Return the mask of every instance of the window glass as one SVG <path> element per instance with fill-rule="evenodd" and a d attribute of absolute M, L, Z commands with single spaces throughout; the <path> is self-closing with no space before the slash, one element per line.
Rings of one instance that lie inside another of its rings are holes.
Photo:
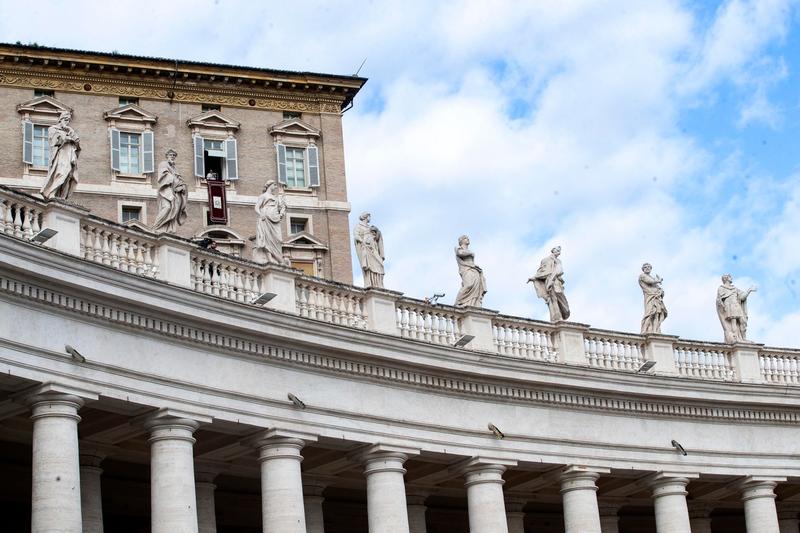
<path fill-rule="evenodd" d="M 122 218 L 121 222 L 124 223 L 133 220 L 141 220 L 140 216 L 141 214 L 141 206 L 127 206 L 123 205 L 122 208 Z"/>
<path fill-rule="evenodd" d="M 45 167 L 49 165 L 49 155 L 48 126 L 38 125 L 33 125 L 33 165 L 36 166 Z"/>
<path fill-rule="evenodd" d="M 222 110 L 221 109 L 220 105 L 212 104 L 201 104 L 201 112 L 205 112 L 213 110 L 218 111 Z"/>
<path fill-rule="evenodd" d="M 124 174 L 140 174 L 140 145 L 141 138 L 140 134 L 123 132 L 120 132 L 120 172 Z"/>
<path fill-rule="evenodd" d="M 53 97 L 55 96 L 54 91 L 52 90 L 39 89 L 35 89 L 34 92 L 34 97 L 46 96 Z"/>
<path fill-rule="evenodd" d="M 295 148 L 286 146 L 286 164 L 287 186 L 295 188 L 301 188 L 306 186 L 304 158 L 305 150 L 301 148 Z"/>
<path fill-rule="evenodd" d="M 290 221 L 290 234 L 296 234 L 301 232 L 306 231 L 307 225 L 307 220 L 303 219 L 291 218 Z"/>
<path fill-rule="evenodd" d="M 131 104 L 138 105 L 139 103 L 139 98 L 135 97 L 120 96 L 119 99 L 119 106 L 122 107 Z"/>
<path fill-rule="evenodd" d="M 297 112 L 285 111 L 283 113 L 283 118 L 284 120 L 291 119 L 300 119 L 301 117 L 301 113 Z"/>

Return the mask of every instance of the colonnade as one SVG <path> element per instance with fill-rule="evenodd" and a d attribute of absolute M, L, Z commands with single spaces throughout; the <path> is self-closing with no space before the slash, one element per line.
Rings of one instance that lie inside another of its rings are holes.
<path fill-rule="evenodd" d="M 32 533 L 44 533 L 58 524 L 61 530 L 103 533 L 100 480 L 102 453 L 90 449 L 81 455 L 78 438 L 79 410 L 85 401 L 80 392 L 57 392 L 40 391 L 25 398 L 32 411 L 33 429 L 32 502 Z M 197 532 L 215 533 L 213 473 L 196 473 L 193 451 L 195 429 L 208 420 L 183 413 L 160 411 L 140 421 L 149 433 L 151 472 L 151 533 Z M 302 449 L 317 437 L 303 432 L 270 429 L 247 442 L 257 450 L 261 473 L 262 524 L 264 533 L 323 533 L 322 485 L 305 484 L 301 474 Z M 412 494 L 407 498 L 404 463 L 420 450 L 377 443 L 351 458 L 362 464 L 367 488 L 367 504 L 370 533 L 425 533 L 424 496 Z M 454 474 L 462 476 L 467 493 L 470 533 L 523 533 L 522 501 L 505 502 L 503 473 L 516 462 L 478 456 L 451 467 Z M 610 470 L 570 464 L 561 471 L 560 482 L 566 533 L 616 533 L 617 525 L 616 513 L 600 508 L 597 497 L 597 480 Z M 646 480 L 654 501 L 657 533 L 696 533 L 709 530 L 707 515 L 688 507 L 686 487 L 693 476 L 682 473 L 659 472 Z M 775 487 L 783 478 L 749 477 L 736 484 L 743 503 L 748 533 L 797 533 L 797 514 L 779 518 L 775 502 Z"/>

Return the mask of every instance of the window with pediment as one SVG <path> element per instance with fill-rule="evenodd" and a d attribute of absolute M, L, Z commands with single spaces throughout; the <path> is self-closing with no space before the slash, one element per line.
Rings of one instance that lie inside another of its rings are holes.
<path fill-rule="evenodd" d="M 239 179 L 238 166 L 238 154 L 236 134 L 240 128 L 240 123 L 229 119 L 216 109 L 211 109 L 189 119 L 186 124 L 192 129 L 194 156 L 194 176 L 201 181 L 216 179 L 228 182 Z"/>
<path fill-rule="evenodd" d="M 320 130 L 303 121 L 299 118 L 288 118 L 269 128 L 269 133 L 273 136 L 277 159 L 278 181 L 286 186 L 290 190 L 315 188 L 319 186 L 321 175 L 317 142 L 320 137 Z"/>
<path fill-rule="evenodd" d="M 137 103 L 124 103 L 121 98 L 120 106 L 105 112 L 104 117 L 108 123 L 109 133 L 110 159 L 110 168 L 117 179 L 146 179 L 155 171 L 154 146 L 154 136 L 153 127 L 157 121 L 156 116 L 140 107 Z"/>
<path fill-rule="evenodd" d="M 46 172 L 49 162 L 50 153 L 49 144 L 49 128 L 57 123 L 59 115 L 63 112 L 72 112 L 72 109 L 57 100 L 53 97 L 48 95 L 41 95 L 17 106 L 17 111 L 21 114 L 22 126 L 22 159 L 25 164 L 25 174 L 31 174 L 31 171 L 41 173 Z"/>

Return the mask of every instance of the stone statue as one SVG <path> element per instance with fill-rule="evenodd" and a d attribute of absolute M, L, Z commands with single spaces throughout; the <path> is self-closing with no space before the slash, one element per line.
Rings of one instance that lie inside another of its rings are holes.
<path fill-rule="evenodd" d="M 564 293 L 563 267 L 559 257 L 561 250 L 560 246 L 556 246 L 551 251 L 551 255 L 542 260 L 539 268 L 533 277 L 529 278 L 527 282 L 533 282 L 537 296 L 544 299 L 549 309 L 551 322 L 555 322 L 568 319 L 570 315 L 570 311 L 568 303 Z"/>
<path fill-rule="evenodd" d="M 455 250 L 456 259 L 462 281 L 462 285 L 456 297 L 454 305 L 458 307 L 466 306 L 477 307 L 481 307 L 483 297 L 487 291 L 485 279 L 481 268 L 476 265 L 474 261 L 474 253 L 469 248 L 470 242 L 468 236 L 462 235 L 458 240 L 459 245 Z"/>
<path fill-rule="evenodd" d="M 170 148 L 165 154 L 166 160 L 160 163 L 158 169 L 158 199 L 159 211 L 152 228 L 154 232 L 162 232 L 175 233 L 177 226 L 182 225 L 187 216 L 186 209 L 188 192 L 186 184 L 177 170 L 175 163 L 177 152 Z"/>
<path fill-rule="evenodd" d="M 256 201 L 255 210 L 258 215 L 256 238 L 253 254 L 253 260 L 260 263 L 274 263 L 289 266 L 289 261 L 284 258 L 282 251 L 282 243 L 281 222 L 285 215 L 286 210 L 285 195 L 275 180 L 268 180 L 265 185 L 262 193 Z"/>
<path fill-rule="evenodd" d="M 716 301 L 717 312 L 723 329 L 726 343 L 746 342 L 746 332 L 748 320 L 747 305 L 747 299 L 751 292 L 755 292 L 757 287 L 751 287 L 746 292 L 734 287 L 731 274 L 726 274 L 722 276 L 722 284 L 718 289 Z"/>
<path fill-rule="evenodd" d="M 651 276 L 652 267 L 649 263 L 645 263 L 642 267 L 642 273 L 639 277 L 639 284 L 643 292 L 644 300 L 644 315 L 641 322 L 641 334 L 661 334 L 661 325 L 667 316 L 667 310 L 663 300 L 664 292 L 661 286 L 663 280 L 659 275 Z"/>
<path fill-rule="evenodd" d="M 374 226 L 369 224 L 371 216 L 367 211 L 359 217 L 359 223 L 354 230 L 354 241 L 357 255 L 363 272 L 364 287 L 372 287 L 383 288 L 384 268 L 383 263 L 385 258 L 382 235 L 379 229 Z"/>
<path fill-rule="evenodd" d="M 48 135 L 50 150 L 50 159 L 46 184 L 39 190 L 46 200 L 53 198 L 67 199 L 77 186 L 78 178 L 77 164 L 79 154 L 81 149 L 78 135 L 68 124 L 71 119 L 71 114 L 65 111 L 60 114 L 57 124 L 49 128 Z"/>

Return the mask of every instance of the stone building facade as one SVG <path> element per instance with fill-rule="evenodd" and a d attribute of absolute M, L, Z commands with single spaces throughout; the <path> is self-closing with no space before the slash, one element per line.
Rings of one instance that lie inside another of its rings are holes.
<path fill-rule="evenodd" d="M 208 236 L 216 241 L 218 250 L 250 258 L 255 227 L 253 206 L 267 179 L 279 180 L 286 184 L 288 211 L 284 221 L 284 255 L 307 274 L 347 283 L 352 282 L 347 198 L 341 115 L 366 80 L 359 77 L 290 72 L 12 45 L 0 46 L 0 184 L 33 192 L 43 184 L 47 171 L 47 127 L 55 123 L 60 111 L 72 110 L 71 125 L 80 136 L 79 187 L 71 200 L 110 220 L 149 227 L 157 215 L 157 189 L 153 172 L 168 148 L 178 151 L 177 167 L 189 186 L 188 220 L 178 231 L 179 236 L 197 240 Z M 228 223 L 220 224 L 208 221 L 207 177 L 213 169 L 226 184 Z"/>

